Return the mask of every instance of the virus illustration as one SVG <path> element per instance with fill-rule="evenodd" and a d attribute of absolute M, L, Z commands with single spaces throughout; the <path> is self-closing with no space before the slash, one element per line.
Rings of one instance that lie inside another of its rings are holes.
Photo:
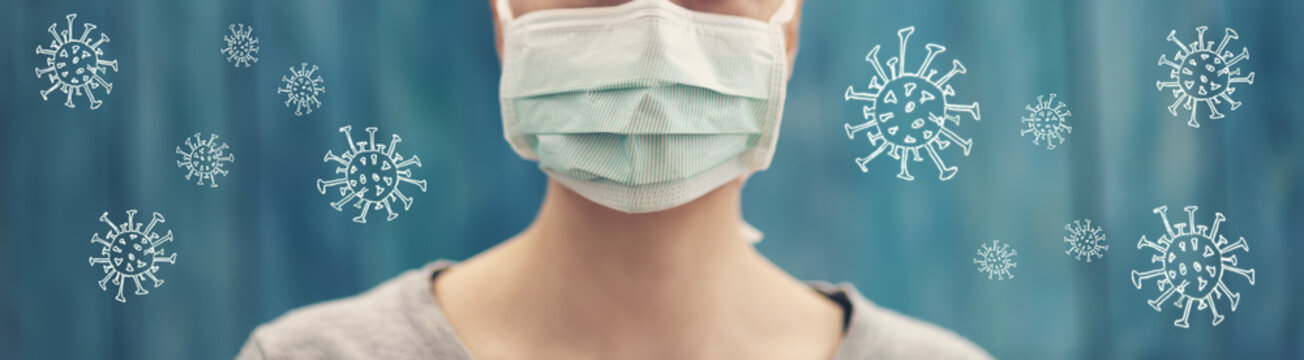
<path fill-rule="evenodd" d="M 947 82 L 956 74 L 963 74 L 967 71 L 960 61 L 954 59 L 952 70 L 936 79 L 937 71 L 928 68 L 935 57 L 946 50 L 944 46 L 929 43 L 925 46 L 928 52 L 923 62 L 915 72 L 906 72 L 907 40 L 914 31 L 914 26 L 898 30 L 900 42 L 900 54 L 886 62 L 886 72 L 877 57 L 881 47 L 877 45 L 865 56 L 876 72 L 869 85 L 866 93 L 857 92 L 854 86 L 849 86 L 845 93 L 845 101 L 856 100 L 872 103 L 862 107 L 864 122 L 857 125 L 843 124 L 848 138 L 855 139 L 856 132 L 865 131 L 871 144 L 877 147 L 870 155 L 854 160 L 863 172 L 868 172 L 867 164 L 886 151 L 887 155 L 900 161 L 900 171 L 897 177 L 911 182 L 914 178 L 908 171 L 909 160 L 922 161 L 921 150 L 927 153 L 940 172 L 940 181 L 948 180 L 956 174 L 957 168 L 946 165 L 937 152 L 955 143 L 962 147 L 965 157 L 970 153 L 973 140 L 962 138 L 948 127 L 948 121 L 958 126 L 961 118 L 952 112 L 960 111 L 967 112 L 976 120 L 981 120 L 977 101 L 971 105 L 956 105 L 948 101 L 956 92 Z"/>
<path fill-rule="evenodd" d="M 978 257 L 973 259 L 974 263 L 978 265 L 978 271 L 987 274 L 989 279 L 1003 280 L 1007 278 L 1013 279 L 1012 269 L 1017 267 L 1017 263 L 1012 260 L 1017 255 L 1017 251 L 1013 249 L 1007 244 L 1001 244 L 998 240 L 994 240 L 991 245 L 983 244 L 977 252 Z"/>
<path fill-rule="evenodd" d="M 1231 96 L 1236 90 L 1232 85 L 1238 83 L 1253 84 L 1255 72 L 1250 72 L 1247 76 L 1241 77 L 1241 69 L 1235 66 L 1241 61 L 1249 58 L 1248 48 L 1242 48 L 1240 55 L 1235 55 L 1230 51 L 1224 51 L 1230 40 L 1238 39 L 1237 33 L 1231 28 L 1225 29 L 1225 35 L 1215 49 L 1212 41 L 1206 42 L 1204 36 L 1207 26 L 1196 27 L 1198 41 L 1186 45 L 1176 37 L 1176 30 L 1171 31 L 1166 39 L 1177 44 L 1179 51 L 1174 54 L 1172 61 L 1162 54 L 1157 65 L 1172 67 L 1169 77 L 1171 81 L 1157 81 L 1156 85 L 1159 91 L 1172 87 L 1172 94 L 1177 99 L 1168 109 L 1173 116 L 1178 116 L 1177 107 L 1181 107 L 1190 111 L 1190 119 L 1186 125 L 1197 128 L 1201 125 L 1196 119 L 1197 105 L 1204 102 L 1211 111 L 1208 119 L 1222 119 L 1225 115 L 1217 110 L 1217 105 L 1226 102 L 1234 112 L 1242 103 L 1234 101 Z"/>
<path fill-rule="evenodd" d="M 224 164 L 234 162 L 235 158 L 233 154 L 225 153 L 228 148 L 227 143 L 217 144 L 218 135 L 212 133 L 208 140 L 203 140 L 199 132 L 185 140 L 186 149 L 176 146 L 176 153 L 181 155 L 182 159 L 177 161 L 177 166 L 189 170 L 185 177 L 189 181 L 193 176 L 198 178 L 197 185 L 203 186 L 206 178 L 209 182 L 211 188 L 219 187 L 214 180 L 217 175 L 227 176 L 228 171 L 224 169 Z"/>
<path fill-rule="evenodd" d="M 404 182 L 418 186 L 422 192 L 426 192 L 426 180 L 413 180 L 410 166 L 422 167 L 420 159 L 415 155 L 407 159 L 396 152 L 396 146 L 401 140 L 398 134 L 393 134 L 389 145 L 377 144 L 375 140 L 376 127 L 368 127 L 364 130 L 370 134 L 370 140 L 355 142 L 351 135 L 352 126 L 343 126 L 339 131 L 345 134 L 349 145 L 349 150 L 338 156 L 328 150 L 324 158 L 325 162 L 335 162 L 339 164 L 335 172 L 341 177 L 330 180 L 317 179 L 317 188 L 322 194 L 326 194 L 328 188 L 338 186 L 341 199 L 330 204 L 338 211 L 342 211 L 342 207 L 353 200 L 355 208 L 361 209 L 360 214 L 352 220 L 358 223 L 365 223 L 368 211 L 384 209 L 388 212 L 387 222 L 394 220 L 398 215 L 393 209 L 393 200 L 400 200 L 403 204 L 403 209 L 408 210 L 414 201 L 400 192 L 399 185 Z"/>
<path fill-rule="evenodd" d="M 1065 255 L 1073 255 L 1080 262 L 1083 256 L 1086 256 L 1086 261 L 1090 263 L 1093 257 L 1098 258 L 1103 258 L 1104 252 L 1110 248 L 1106 243 L 1106 236 L 1101 227 L 1097 225 L 1093 225 L 1090 219 L 1074 220 L 1072 224 L 1066 224 L 1064 229 L 1069 233 L 1062 239 L 1070 246 Z"/>
<path fill-rule="evenodd" d="M 1230 253 L 1237 250 L 1249 251 L 1246 240 L 1242 237 L 1232 244 L 1218 232 L 1220 224 L 1227 219 L 1222 213 L 1215 213 L 1215 219 L 1210 227 L 1195 224 L 1196 205 L 1183 208 L 1189 215 L 1189 223 L 1169 224 L 1166 205 L 1153 209 L 1163 220 L 1167 232 L 1156 241 L 1150 241 L 1143 235 L 1138 242 L 1137 249 L 1149 248 L 1159 253 L 1152 256 L 1151 263 L 1159 263 L 1159 268 L 1143 272 L 1131 271 L 1131 281 L 1137 289 L 1141 289 L 1143 280 L 1158 277 L 1157 284 L 1161 293 L 1157 298 L 1148 300 L 1148 304 L 1157 311 L 1162 311 L 1162 304 L 1176 293 L 1177 297 L 1173 303 L 1176 307 L 1185 309 L 1183 315 L 1173 323 L 1176 327 L 1189 328 L 1188 320 L 1192 306 L 1198 306 L 1199 311 L 1209 307 L 1212 314 L 1212 325 L 1217 326 L 1226 317 L 1219 313 L 1214 298 L 1228 297 L 1231 311 L 1236 311 L 1241 295 L 1230 290 L 1224 281 L 1224 274 L 1229 271 L 1245 277 L 1252 286 L 1255 281 L 1254 269 L 1237 268 L 1237 256 Z"/>
<path fill-rule="evenodd" d="M 1019 132 L 1022 137 L 1029 133 L 1034 133 L 1034 144 L 1039 145 L 1044 138 L 1048 150 L 1053 150 L 1057 145 L 1055 139 L 1060 145 L 1066 140 L 1065 133 L 1071 133 L 1072 129 L 1067 123 L 1071 113 L 1062 101 L 1052 107 L 1057 95 L 1052 93 L 1044 101 L 1042 96 L 1037 96 L 1037 106 L 1028 105 L 1024 107 L 1029 111 L 1029 116 L 1021 119 L 1027 128 Z"/>
<path fill-rule="evenodd" d="M 73 24 L 77 14 L 71 13 L 66 16 L 68 23 L 68 29 L 57 31 L 58 23 L 54 23 L 47 29 L 53 37 L 48 49 L 38 45 L 35 54 L 46 56 L 46 68 L 36 67 L 36 78 L 47 77 L 52 86 L 39 92 L 43 99 L 48 101 L 48 96 L 57 89 L 67 95 L 65 106 L 69 108 L 75 108 L 72 97 L 85 95 L 89 100 L 91 110 L 99 109 L 103 101 L 96 98 L 93 91 L 102 87 L 105 94 L 110 94 L 114 85 L 103 78 L 110 68 L 117 73 L 118 67 L 117 60 L 103 60 L 104 52 L 103 44 L 110 41 L 109 37 L 101 31 L 99 39 L 93 42 L 89 34 L 96 29 L 96 25 L 84 22 L 80 37 L 73 37 Z"/>
<path fill-rule="evenodd" d="M 175 264 L 176 253 L 166 254 L 161 245 L 174 239 L 171 230 L 161 237 L 153 230 L 157 225 L 166 221 L 161 214 L 154 212 L 151 221 L 142 229 L 142 224 L 133 221 L 137 210 L 133 209 L 126 211 L 128 217 L 126 223 L 116 224 L 111 221 L 107 211 L 100 217 L 100 221 L 108 224 L 111 229 L 102 239 L 96 232 L 90 242 L 102 245 L 101 258 L 89 257 L 89 262 L 92 267 L 101 263 L 106 276 L 97 282 L 102 290 L 108 291 L 107 283 L 118 286 L 116 300 L 123 303 L 127 302 L 122 292 L 127 280 L 135 282 L 135 295 L 145 295 L 149 293 L 141 283 L 142 278 L 152 279 L 155 289 L 165 282 L 158 278 L 159 263 Z"/>
<path fill-rule="evenodd" d="M 308 70 L 308 65 L 305 61 L 297 71 L 293 66 L 289 68 L 291 73 L 290 77 L 282 76 L 283 85 L 277 92 L 287 94 L 287 100 L 284 105 L 289 108 L 293 103 L 296 109 L 295 115 L 300 117 L 304 114 L 303 109 L 307 110 L 306 114 L 311 114 L 314 103 L 318 109 L 322 104 L 318 97 L 321 93 L 325 92 L 324 81 L 320 76 L 313 78 L 314 73 L 319 69 L 315 64 Z"/>
<path fill-rule="evenodd" d="M 243 24 L 230 24 L 229 28 L 232 34 L 223 37 L 227 45 L 220 52 L 227 55 L 227 61 L 237 67 L 242 65 L 247 68 L 259 60 L 256 56 L 260 49 L 258 45 L 259 41 L 256 37 L 251 36 L 253 30 L 251 26 L 247 27 Z"/>

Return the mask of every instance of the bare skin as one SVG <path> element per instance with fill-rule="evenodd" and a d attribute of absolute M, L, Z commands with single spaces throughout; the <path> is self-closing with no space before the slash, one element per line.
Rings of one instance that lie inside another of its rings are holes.
<path fill-rule="evenodd" d="M 431 288 L 460 340 L 477 359 L 826 359 L 832 357 L 841 341 L 842 308 L 776 267 L 743 238 L 740 194 L 744 179 L 738 179 L 682 206 L 656 213 L 628 214 L 603 207 L 550 180 L 543 205 L 532 225 L 519 235 L 442 273 Z M 695 10 L 746 16 L 764 20 L 780 5 L 778 0 L 685 0 L 676 2 Z M 614 5 L 623 1 L 597 0 L 522 0 L 511 2 L 516 15 L 547 8 Z M 789 31 L 789 57 L 795 56 L 796 20 Z"/>

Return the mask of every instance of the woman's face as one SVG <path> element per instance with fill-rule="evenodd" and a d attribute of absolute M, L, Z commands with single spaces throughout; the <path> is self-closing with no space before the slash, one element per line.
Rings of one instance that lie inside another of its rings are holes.
<path fill-rule="evenodd" d="M 771 15 L 775 13 L 784 0 L 663 0 L 669 1 L 691 10 L 703 12 L 746 17 L 762 21 L 768 21 Z M 540 10 L 562 8 L 603 7 L 619 5 L 631 0 L 508 0 L 515 18 L 527 13 Z M 788 58 L 789 73 L 790 75 L 797 50 L 799 29 L 803 0 L 793 0 L 797 2 L 796 11 L 792 20 L 786 26 L 786 51 Z M 503 41 L 501 34 L 501 25 L 495 15 L 496 48 L 501 57 Z M 495 8 L 497 1 L 490 0 L 490 6 Z"/>

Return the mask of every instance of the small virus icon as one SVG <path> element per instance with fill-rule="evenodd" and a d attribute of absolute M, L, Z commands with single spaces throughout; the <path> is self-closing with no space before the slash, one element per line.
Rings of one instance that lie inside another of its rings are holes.
<path fill-rule="evenodd" d="M 989 279 L 1003 280 L 1007 278 L 1013 279 L 1012 269 L 1017 267 L 1017 263 L 1012 260 L 1017 255 L 1017 251 L 1013 249 L 1007 244 L 1001 244 L 998 240 L 994 240 L 991 245 L 983 244 L 977 252 L 978 257 L 973 259 L 974 263 L 978 265 L 978 271 L 987 274 Z"/>
<path fill-rule="evenodd" d="M 1189 328 L 1188 320 L 1192 307 L 1197 306 L 1200 311 L 1208 307 L 1212 314 L 1212 325 L 1217 326 L 1226 317 L 1219 313 L 1214 299 L 1226 297 L 1229 301 L 1231 311 L 1236 311 L 1241 295 L 1230 290 L 1222 278 L 1227 271 L 1245 277 L 1252 286 L 1255 281 L 1255 270 L 1237 267 L 1237 256 L 1230 253 L 1237 250 L 1249 251 L 1246 241 L 1242 236 L 1236 243 L 1231 243 L 1219 233 L 1219 227 L 1226 219 L 1222 213 L 1215 213 L 1215 218 L 1211 226 L 1197 225 L 1195 221 L 1196 206 L 1188 206 L 1183 209 L 1189 214 L 1189 223 L 1169 224 L 1166 205 L 1153 209 L 1163 220 L 1167 232 L 1154 242 L 1150 241 L 1143 235 L 1138 242 L 1137 249 L 1150 248 L 1159 254 L 1152 256 L 1151 263 L 1159 263 L 1159 268 L 1143 272 L 1131 271 L 1131 281 L 1137 289 L 1141 289 L 1143 280 L 1158 277 L 1157 284 L 1161 293 L 1157 298 L 1148 300 L 1148 304 L 1157 311 L 1162 311 L 1161 305 L 1176 293 L 1177 297 L 1173 303 L 1176 307 L 1185 309 L 1183 315 L 1173 323 L 1176 327 Z"/>
<path fill-rule="evenodd" d="M 212 133 L 208 140 L 202 140 L 199 132 L 185 140 L 186 150 L 179 146 L 176 149 L 176 153 L 181 155 L 182 159 L 177 161 L 177 166 L 189 170 L 185 177 L 189 181 L 193 176 L 198 178 L 197 185 L 203 186 L 206 178 L 209 182 L 211 188 L 219 187 L 215 180 L 216 175 L 226 176 L 229 172 L 224 169 L 224 164 L 234 162 L 235 158 L 233 154 L 225 153 L 228 148 L 227 143 L 217 144 L 218 135 Z"/>
<path fill-rule="evenodd" d="M 344 153 L 337 156 L 328 150 L 324 158 L 325 162 L 335 162 L 339 164 L 335 171 L 341 178 L 329 180 L 317 179 L 317 188 L 322 194 L 326 194 L 328 188 L 338 186 L 341 199 L 330 204 L 338 211 L 342 211 L 342 207 L 350 201 L 355 201 L 353 207 L 361 209 L 361 213 L 352 221 L 365 224 L 368 211 L 384 209 L 388 212 L 387 222 L 394 220 L 398 215 L 393 209 L 392 201 L 397 200 L 402 201 L 405 211 L 411 207 L 413 200 L 400 191 L 399 184 L 405 182 L 418 186 L 422 192 L 426 192 L 426 180 L 413 180 L 410 166 L 422 167 L 420 159 L 415 155 L 407 159 L 396 152 L 396 146 L 401 140 L 398 134 L 393 134 L 389 145 L 377 144 L 375 140 L 376 127 L 368 127 L 364 130 L 370 134 L 370 140 L 355 142 L 351 136 L 351 126 L 343 126 L 339 131 L 345 134 L 350 148 Z"/>
<path fill-rule="evenodd" d="M 1230 28 L 1226 28 L 1224 37 L 1216 48 L 1212 48 L 1213 41 L 1206 42 L 1204 36 L 1207 26 L 1196 27 L 1198 41 L 1186 45 L 1176 37 L 1176 30 L 1171 31 L 1166 39 L 1177 44 L 1179 51 L 1174 54 L 1172 60 L 1161 54 L 1158 65 L 1171 67 L 1170 76 L 1171 81 L 1156 81 L 1156 87 L 1161 91 L 1166 88 L 1172 88 L 1172 94 L 1177 99 L 1168 109 L 1173 116 L 1178 116 L 1177 106 L 1190 111 L 1188 126 L 1196 128 L 1200 126 L 1196 119 L 1197 105 L 1202 102 L 1210 109 L 1209 119 L 1222 119 L 1225 115 L 1217 110 L 1217 104 L 1228 102 L 1232 111 L 1240 107 L 1242 103 L 1234 101 L 1230 96 L 1237 90 L 1232 85 L 1237 83 L 1254 84 L 1254 71 L 1245 76 L 1240 78 L 1241 71 L 1236 64 L 1249 58 L 1248 48 L 1243 48 L 1239 56 L 1224 50 L 1230 41 L 1238 38 L 1237 32 Z"/>
<path fill-rule="evenodd" d="M 258 45 L 259 41 L 256 37 L 251 36 L 253 30 L 251 26 L 247 27 L 243 24 L 230 24 L 229 28 L 232 34 L 223 37 L 227 45 L 220 52 L 227 55 L 227 61 L 237 67 L 241 66 L 250 67 L 252 63 L 256 63 L 258 59 L 256 56 L 260 49 Z"/>
<path fill-rule="evenodd" d="M 1097 225 L 1093 225 L 1090 219 L 1074 220 L 1072 224 L 1066 224 L 1064 228 L 1069 233 L 1062 239 L 1070 246 L 1065 255 L 1073 255 L 1080 262 L 1083 256 L 1086 256 L 1086 261 L 1090 263 L 1093 257 L 1098 258 L 1103 258 L 1104 252 L 1110 248 L 1106 243 L 1106 236 L 1101 227 Z"/>
<path fill-rule="evenodd" d="M 103 239 L 95 232 L 90 242 L 102 245 L 101 258 L 89 257 L 89 262 L 92 267 L 101 263 L 106 276 L 97 282 L 102 290 L 108 291 L 107 283 L 118 286 L 116 300 L 123 303 L 127 302 L 122 292 L 128 279 L 135 283 L 135 295 L 145 295 L 149 293 L 141 283 L 142 278 L 147 278 L 153 281 L 153 287 L 160 287 L 165 282 L 156 276 L 159 270 L 159 263 L 175 264 L 176 253 L 166 254 L 161 245 L 174 239 L 170 230 L 161 238 L 154 230 L 155 226 L 166 221 L 160 213 L 154 212 L 151 221 L 141 229 L 142 224 L 133 221 L 137 210 L 126 210 L 128 217 L 126 223 L 116 224 L 110 220 L 107 211 L 100 217 L 100 221 L 108 224 L 111 229 Z"/>
<path fill-rule="evenodd" d="M 1022 137 L 1029 133 L 1034 133 L 1034 144 L 1039 145 L 1040 140 L 1044 139 L 1048 150 L 1053 150 L 1058 145 L 1052 140 L 1057 140 L 1060 145 L 1066 140 L 1065 134 L 1072 132 L 1072 128 L 1066 124 L 1071 113 L 1062 101 L 1052 107 L 1057 94 L 1050 94 L 1048 99 L 1043 100 L 1043 96 L 1037 96 L 1037 106 L 1028 105 L 1024 107 L 1030 112 L 1029 117 L 1023 117 L 1022 122 L 1028 127 L 1020 132 Z"/>
<path fill-rule="evenodd" d="M 73 24 L 77 14 L 71 13 L 66 16 L 68 23 L 68 29 L 57 31 L 58 22 L 53 24 L 47 29 L 53 37 L 48 49 L 38 45 L 35 54 L 46 56 L 46 68 L 36 67 L 36 78 L 47 77 L 52 86 L 39 92 L 43 99 L 48 101 L 48 95 L 58 90 L 68 95 L 64 106 L 75 109 L 72 97 L 84 95 L 89 99 L 90 109 L 98 109 L 102 104 L 101 100 L 96 99 L 93 90 L 103 87 L 105 94 L 110 94 L 113 86 L 103 78 L 109 68 L 118 71 L 118 61 L 102 59 L 104 52 L 102 45 L 110 41 L 109 37 L 101 32 L 98 40 L 91 42 L 90 34 L 97 26 L 88 22 L 83 24 L 84 30 L 79 37 L 73 37 Z"/>
<path fill-rule="evenodd" d="M 911 182 L 914 178 L 908 171 L 909 160 L 922 161 L 920 151 L 925 150 L 940 172 L 940 181 L 950 180 L 956 173 L 958 168 L 946 166 L 937 151 L 944 150 L 953 142 L 962 147 L 964 155 L 968 157 L 973 140 L 962 138 L 947 126 L 948 121 L 958 126 L 961 118 L 951 112 L 958 111 L 968 112 L 975 120 L 981 120 L 977 101 L 971 105 L 955 105 L 948 101 L 956 92 L 947 82 L 956 74 L 963 74 L 967 71 L 960 61 L 952 60 L 953 67 L 947 74 L 935 79 L 936 70 L 930 70 L 929 66 L 936 56 L 945 51 L 945 47 L 932 43 L 925 45 L 928 53 L 920 67 L 914 72 L 906 72 L 905 58 L 908 38 L 914 31 L 914 26 L 898 30 L 900 41 L 900 56 L 887 60 L 887 72 L 877 58 L 881 47 L 876 45 L 865 58 L 877 72 L 869 84 L 867 93 L 856 92 L 854 86 L 848 86 L 844 96 L 845 101 L 856 100 L 873 103 L 862 107 L 864 122 L 857 125 L 843 124 L 848 137 L 854 140 L 856 132 L 866 131 L 869 141 L 877 148 L 866 157 L 854 159 L 862 172 L 868 172 L 867 164 L 885 151 L 891 158 L 900 160 L 900 171 L 897 177 Z"/>
<path fill-rule="evenodd" d="M 308 114 L 312 113 L 314 103 L 318 109 L 322 105 L 317 96 L 325 92 L 324 81 L 320 76 L 313 78 L 314 73 L 319 69 L 315 64 L 310 69 L 306 68 L 308 65 L 305 61 L 297 71 L 293 66 L 289 68 L 291 73 L 290 77 L 282 76 L 283 87 L 277 89 L 278 93 L 287 93 L 287 100 L 284 105 L 289 108 L 293 103 L 296 109 L 295 116 L 301 116 L 305 113 L 301 110 L 306 109 Z"/>

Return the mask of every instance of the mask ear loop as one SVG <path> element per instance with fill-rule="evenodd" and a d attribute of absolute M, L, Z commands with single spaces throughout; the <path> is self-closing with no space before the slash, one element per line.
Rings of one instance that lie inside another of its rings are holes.
<path fill-rule="evenodd" d="M 785 0 L 772 16 L 769 21 L 770 24 L 784 24 L 789 22 L 794 18 L 796 9 L 796 0 Z M 760 242 L 763 238 L 764 234 L 744 220 L 740 220 L 740 231 L 744 240 L 748 243 L 754 245 Z M 744 185 L 751 176 L 758 171 L 752 170 L 740 176 Z M 771 148 L 769 156 L 773 157 L 773 144 L 770 144 Z M 766 166 L 768 168 L 768 160 Z"/>
<path fill-rule="evenodd" d="M 797 0 L 784 0 L 784 1 L 772 16 L 768 22 L 772 24 L 779 23 L 787 23 L 791 21 L 795 15 Z M 505 3 L 507 0 L 500 0 L 500 3 Z"/>
<path fill-rule="evenodd" d="M 509 4 L 509 0 L 496 0 L 496 4 L 495 9 L 499 20 L 500 26 L 507 27 L 505 26 L 514 19 L 513 14 Z M 786 0 L 790 2 L 793 0 Z"/>

